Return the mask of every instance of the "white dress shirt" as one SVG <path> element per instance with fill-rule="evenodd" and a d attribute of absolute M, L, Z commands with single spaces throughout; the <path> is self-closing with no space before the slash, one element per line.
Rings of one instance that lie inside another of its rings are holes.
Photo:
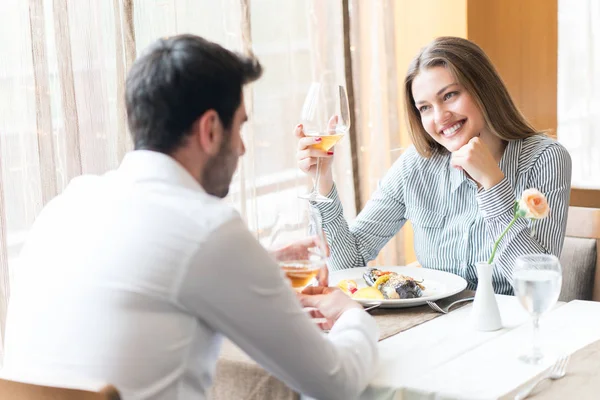
<path fill-rule="evenodd" d="M 127 155 L 119 169 L 101 176 L 85 176 L 74 179 L 63 193 L 49 203 L 36 220 L 27 239 L 12 289 L 7 322 L 3 376 L 14 379 L 58 385 L 77 386 L 77 382 L 106 382 L 115 385 L 126 399 L 204 399 L 208 395 L 222 338 L 226 336 L 268 370 L 298 392 L 320 399 L 345 399 L 354 397 L 367 386 L 377 361 L 377 328 L 373 319 L 359 308 L 344 312 L 327 337 L 311 322 L 282 276 L 277 265 L 249 232 L 236 211 L 221 200 L 208 194 L 175 160 L 163 154 L 147 151 L 135 151 Z"/>

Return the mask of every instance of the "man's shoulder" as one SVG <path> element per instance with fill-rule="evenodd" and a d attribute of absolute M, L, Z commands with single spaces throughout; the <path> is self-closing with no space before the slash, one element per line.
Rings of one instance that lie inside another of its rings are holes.
<path fill-rule="evenodd" d="M 189 214 L 191 219 L 203 226 L 209 226 L 216 228 L 233 220 L 239 219 L 241 220 L 239 213 L 234 207 L 223 200 L 207 194 L 205 193 L 198 193 L 198 202 L 195 204 L 190 204 Z"/>
<path fill-rule="evenodd" d="M 115 218 L 112 224 L 125 223 L 129 228 L 144 227 L 151 229 L 148 233 L 159 234 L 166 221 L 171 221 L 173 228 L 199 239 L 224 224 L 240 217 L 236 209 L 225 201 L 201 190 L 197 190 L 160 181 L 133 181 L 123 177 L 118 171 L 112 171 L 100 176 L 83 176 L 73 179 L 62 194 L 55 201 L 61 205 L 60 209 L 70 208 L 84 213 L 95 212 L 105 215 L 107 221 Z M 129 220 L 145 223 L 119 222 L 116 216 L 126 215 Z"/>

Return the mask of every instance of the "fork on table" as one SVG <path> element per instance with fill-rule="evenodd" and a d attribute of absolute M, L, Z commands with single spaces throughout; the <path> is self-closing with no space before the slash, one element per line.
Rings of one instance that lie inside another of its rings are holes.
<path fill-rule="evenodd" d="M 383 303 L 379 302 L 374 302 L 372 303 L 363 303 L 364 311 L 369 311 L 378 307 Z"/>
<path fill-rule="evenodd" d="M 528 397 L 538 384 L 547 379 L 554 380 L 560 379 L 566 375 L 566 371 L 570 356 L 566 355 L 567 356 L 560 357 L 547 372 L 529 386 L 525 388 L 514 397 L 514 400 L 523 400 Z"/>
<path fill-rule="evenodd" d="M 470 298 L 466 298 L 455 301 L 446 307 L 441 307 L 437 304 L 436 303 L 431 301 L 426 301 L 430 308 L 431 308 L 435 311 L 439 312 L 440 313 L 446 314 L 448 313 L 450 308 L 455 305 L 463 302 L 472 301 L 474 300 L 474 297 L 468 297 Z"/>

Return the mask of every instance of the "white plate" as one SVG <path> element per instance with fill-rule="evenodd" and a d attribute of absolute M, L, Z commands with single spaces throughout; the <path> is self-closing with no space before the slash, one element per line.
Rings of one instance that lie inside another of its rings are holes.
<path fill-rule="evenodd" d="M 360 303 L 366 305 L 381 301 L 381 308 L 402 308 L 422 305 L 429 301 L 434 301 L 448 297 L 460 292 L 466 288 L 467 282 L 460 276 L 450 273 L 442 271 L 418 267 L 400 266 L 383 266 L 376 268 L 382 271 L 390 271 L 409 276 L 418 281 L 423 280 L 422 285 L 425 286 L 422 297 L 410 299 L 388 299 L 384 300 L 364 299 L 355 299 Z M 368 267 L 361 267 L 331 272 L 329 276 L 329 286 L 336 286 L 338 282 L 344 279 L 350 279 L 354 280 L 359 288 L 368 286 L 362 276 Z"/>

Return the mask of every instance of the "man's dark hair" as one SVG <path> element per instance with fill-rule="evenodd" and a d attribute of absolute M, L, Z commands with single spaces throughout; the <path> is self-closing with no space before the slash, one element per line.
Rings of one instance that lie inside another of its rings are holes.
<path fill-rule="evenodd" d="M 242 56 L 195 35 L 187 34 L 160 39 L 151 45 L 140 58 L 135 61 L 128 75 L 126 86 L 126 103 L 129 128 L 133 137 L 135 149 L 144 149 L 157 151 L 169 154 L 183 144 L 195 120 L 211 108 L 217 112 L 225 130 L 230 130 L 234 114 L 240 104 L 243 85 L 259 78 L 262 73 L 262 67 L 255 58 Z"/>

